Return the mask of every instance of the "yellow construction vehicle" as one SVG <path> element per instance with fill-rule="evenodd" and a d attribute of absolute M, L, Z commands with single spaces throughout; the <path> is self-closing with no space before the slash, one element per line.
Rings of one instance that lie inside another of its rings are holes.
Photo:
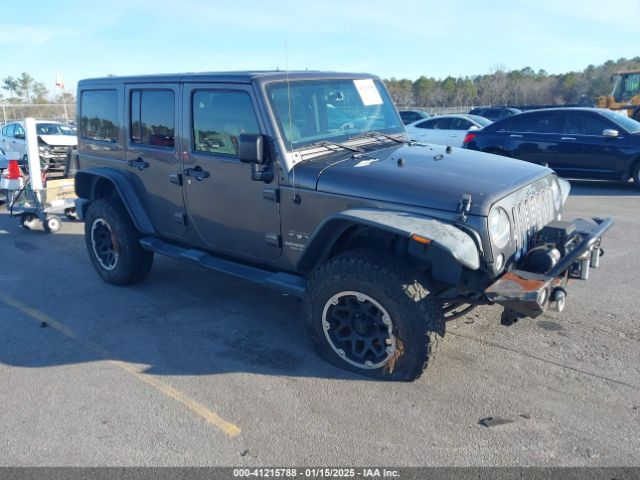
<path fill-rule="evenodd" d="M 632 70 L 628 71 L 623 71 L 615 73 L 615 82 L 613 91 L 611 95 L 598 97 L 596 100 L 597 107 L 602 108 L 607 108 L 613 110 L 627 110 L 628 116 L 640 121 L 640 70 Z"/>

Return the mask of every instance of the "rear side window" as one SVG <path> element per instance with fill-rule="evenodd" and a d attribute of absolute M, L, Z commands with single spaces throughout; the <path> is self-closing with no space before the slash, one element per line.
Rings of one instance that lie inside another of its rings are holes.
<path fill-rule="evenodd" d="M 604 129 L 612 128 L 608 123 L 601 119 L 590 115 L 570 115 L 570 114 L 565 117 L 565 125 L 564 132 L 568 134 L 583 135 L 602 136 Z"/>
<path fill-rule="evenodd" d="M 511 131 L 518 132 L 545 133 L 560 133 L 560 116 L 552 114 L 542 114 L 540 115 L 521 115 L 514 117 L 511 123 Z"/>
<path fill-rule="evenodd" d="M 428 129 L 446 130 L 450 129 L 451 125 L 451 119 L 445 118 L 438 118 L 434 119 L 431 119 L 416 125 L 417 128 Z"/>
<path fill-rule="evenodd" d="M 170 90 L 132 90 L 131 95 L 130 132 L 130 142 L 136 144 L 173 149 L 175 140 L 175 99 L 174 92 Z"/>
<path fill-rule="evenodd" d="M 81 95 L 80 137 L 96 141 L 102 141 L 114 143 L 118 142 L 119 123 L 118 118 L 118 95 L 116 90 L 84 90 Z"/>
<path fill-rule="evenodd" d="M 197 91 L 193 94 L 192 101 L 193 127 L 193 143 L 192 148 L 197 152 L 228 155 L 238 155 L 238 137 L 241 133 L 258 134 L 260 130 L 250 96 L 244 91 Z"/>
<path fill-rule="evenodd" d="M 451 129 L 454 130 L 468 130 L 473 124 L 467 120 L 460 118 L 455 118 L 451 120 Z"/>

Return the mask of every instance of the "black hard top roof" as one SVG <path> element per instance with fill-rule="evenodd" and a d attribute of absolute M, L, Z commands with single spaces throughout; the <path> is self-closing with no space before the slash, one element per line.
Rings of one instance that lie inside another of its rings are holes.
<path fill-rule="evenodd" d="M 130 76 L 112 76 L 79 80 L 79 86 L 90 83 L 144 83 L 167 82 L 210 82 L 233 83 L 251 83 L 255 81 L 262 83 L 274 81 L 322 79 L 339 79 L 379 78 L 365 73 L 348 73 L 317 71 L 289 71 L 275 70 L 273 71 L 242 71 L 220 72 L 185 73 Z"/>

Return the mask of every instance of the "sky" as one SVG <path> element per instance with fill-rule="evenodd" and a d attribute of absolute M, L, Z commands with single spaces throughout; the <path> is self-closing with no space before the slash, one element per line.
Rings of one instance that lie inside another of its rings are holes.
<path fill-rule="evenodd" d="M 26 72 L 46 85 L 51 93 L 59 93 L 55 86 L 56 71 L 60 74 L 67 91 L 75 91 L 77 80 L 96 76 L 239 70 L 298 69 L 367 72 L 386 78 L 407 78 L 414 80 L 422 75 L 439 78 L 483 74 L 496 68 L 519 69 L 527 67 L 554 73 L 582 70 L 590 64 L 598 65 L 609 59 L 640 57 L 640 0 L 422 0 L 383 1 L 375 0 L 284 0 L 280 1 L 258 0 L 107 0 L 101 1 L 29 0 L 20 2 L 6 2 L 0 15 L 0 79 Z"/>

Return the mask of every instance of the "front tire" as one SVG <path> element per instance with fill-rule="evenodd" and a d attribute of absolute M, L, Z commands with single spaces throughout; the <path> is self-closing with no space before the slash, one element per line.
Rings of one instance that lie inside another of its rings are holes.
<path fill-rule="evenodd" d="M 438 337 L 444 335 L 445 328 L 441 301 L 426 288 L 423 275 L 402 260 L 382 252 L 367 250 L 353 250 L 341 254 L 316 268 L 309 278 L 304 304 L 309 330 L 318 353 L 329 362 L 341 368 L 363 375 L 383 380 L 410 381 L 417 379 L 432 361 L 435 353 Z"/>
<path fill-rule="evenodd" d="M 105 282 L 116 285 L 129 285 L 143 280 L 150 271 L 153 260 L 153 253 L 143 249 L 139 243 L 140 235 L 133 225 L 131 219 L 119 200 L 114 199 L 100 198 L 91 203 L 87 211 L 85 222 L 85 240 L 89 256 L 97 272 Z"/>

